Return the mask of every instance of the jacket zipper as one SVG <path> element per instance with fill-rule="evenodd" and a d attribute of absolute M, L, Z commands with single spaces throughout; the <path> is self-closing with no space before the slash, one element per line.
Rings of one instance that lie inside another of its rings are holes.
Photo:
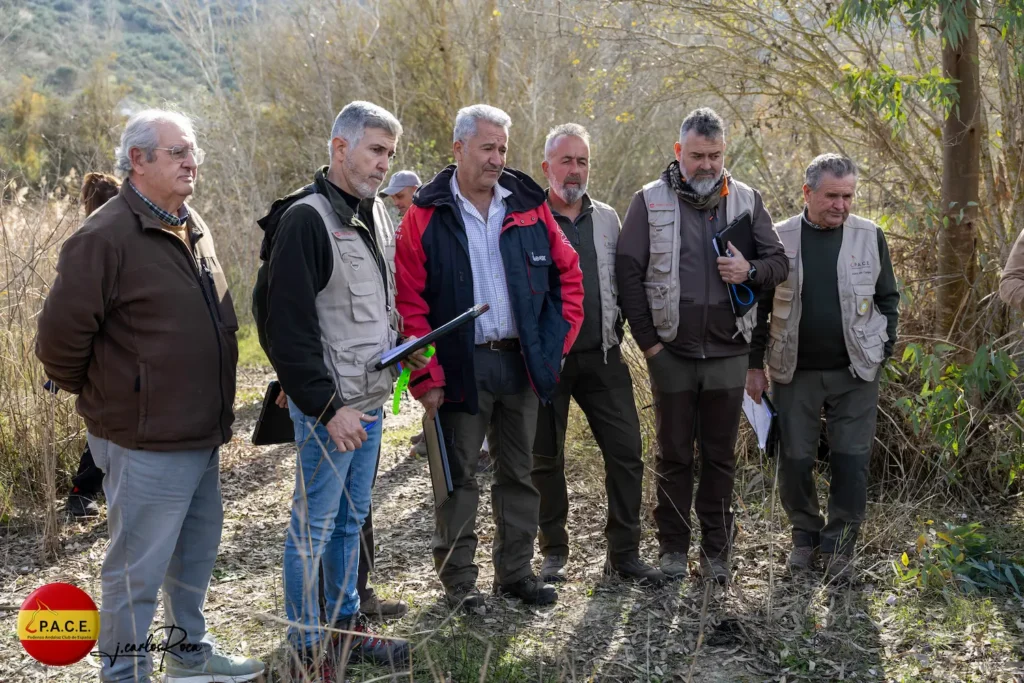
<path fill-rule="evenodd" d="M 190 268 L 195 276 L 201 292 L 214 329 L 218 352 L 218 383 L 220 395 L 220 415 L 218 419 L 218 426 L 223 441 L 227 442 L 227 436 L 223 426 L 223 416 L 225 404 L 225 399 L 223 383 L 223 351 L 218 322 L 220 318 L 219 312 L 215 313 L 214 308 L 203 282 L 203 274 L 193 253 L 184 244 L 180 244 L 181 240 L 173 236 L 178 245 L 179 250 L 184 250 L 186 258 L 190 263 Z"/>

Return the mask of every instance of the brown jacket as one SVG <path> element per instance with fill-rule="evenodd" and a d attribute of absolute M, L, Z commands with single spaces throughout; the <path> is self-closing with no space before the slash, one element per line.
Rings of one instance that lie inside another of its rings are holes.
<path fill-rule="evenodd" d="M 217 447 L 231 439 L 237 354 L 237 319 L 210 232 L 200 217 L 191 210 L 189 222 L 194 258 L 182 241 L 165 227 L 125 182 L 117 196 L 91 215 L 61 249 L 56 277 L 39 318 L 36 352 L 47 374 L 60 388 L 79 395 L 77 407 L 91 434 L 130 449 L 166 451 Z"/>
<path fill-rule="evenodd" d="M 1015 241 L 1002 272 L 999 287 L 999 296 L 1007 304 L 1017 308 L 1024 308 L 1024 231 Z"/>

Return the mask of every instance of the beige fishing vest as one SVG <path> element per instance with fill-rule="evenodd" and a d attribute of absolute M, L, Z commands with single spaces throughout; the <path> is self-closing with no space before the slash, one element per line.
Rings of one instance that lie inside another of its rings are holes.
<path fill-rule="evenodd" d="M 677 336 L 679 323 L 680 286 L 679 259 L 681 245 L 681 214 L 678 197 L 668 183 L 660 178 L 643 186 L 643 195 L 648 214 L 650 245 L 650 257 L 644 286 L 654 325 L 661 340 L 670 342 Z M 731 177 L 728 181 L 729 192 L 726 196 L 725 222 L 720 225 L 723 229 L 732 218 L 740 216 L 745 211 L 753 212 L 755 201 L 754 190 Z M 757 319 L 757 303 L 745 315 L 736 318 L 737 332 L 749 344 Z"/>
<path fill-rule="evenodd" d="M 604 203 L 591 200 L 592 206 L 593 237 L 597 256 L 602 318 L 602 349 L 607 363 L 607 352 L 620 343 L 615 326 L 621 315 L 618 303 L 618 294 L 615 265 L 616 247 L 621 227 L 619 217 L 612 207 Z"/>
<path fill-rule="evenodd" d="M 874 294 L 880 267 L 876 225 L 867 219 L 851 214 L 844 224 L 842 242 L 837 265 L 838 287 L 846 348 L 851 361 L 850 370 L 853 375 L 867 381 L 874 380 L 884 355 L 884 344 L 889 339 L 886 331 L 888 320 L 875 305 Z M 775 225 L 790 263 L 790 272 L 787 280 L 776 287 L 774 296 L 767 347 L 767 362 L 772 380 L 785 384 L 791 382 L 796 369 L 803 280 L 803 266 L 800 247 L 801 243 L 802 213 Z"/>
<path fill-rule="evenodd" d="M 386 266 L 387 288 L 386 292 L 374 255 L 358 232 L 366 227 L 358 217 L 353 217 L 351 227 L 343 223 L 325 196 L 317 193 L 298 200 L 295 204 L 307 204 L 317 210 L 323 220 L 332 246 L 333 264 L 332 275 L 326 287 L 316 296 L 316 307 L 325 362 L 345 406 L 364 412 L 381 408 L 391 392 L 397 369 L 376 371 L 373 367 L 383 353 L 395 346 L 400 328 L 400 320 L 395 305 L 394 249 L 386 237 L 394 232 L 385 208 L 379 198 L 374 200 L 373 213 L 377 241 L 382 248 Z"/>

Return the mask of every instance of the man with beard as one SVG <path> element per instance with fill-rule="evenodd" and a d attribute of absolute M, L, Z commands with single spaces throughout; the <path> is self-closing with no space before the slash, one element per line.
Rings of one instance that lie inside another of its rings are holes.
<path fill-rule="evenodd" d="M 569 552 L 567 524 L 569 505 L 565 474 L 564 445 L 571 398 L 576 400 L 586 416 L 605 460 L 608 515 L 605 530 L 608 546 L 604 572 L 651 585 L 659 585 L 667 579 L 661 571 L 642 562 L 639 553 L 643 469 L 642 444 L 630 373 L 619 352 L 623 328 L 617 304 L 615 252 L 620 229 L 619 217 L 611 206 L 592 199 L 587 192 L 590 155 L 589 135 L 584 127 L 570 122 L 553 128 L 546 138 L 542 168 L 549 183 L 547 201 L 561 230 L 578 253 L 584 284 L 584 322 L 565 362 L 552 403 L 539 409 L 532 481 L 540 493 L 539 542 L 544 559 L 540 579 L 551 582 L 566 581 L 565 567 Z"/>
<path fill-rule="evenodd" d="M 298 452 L 295 489 L 284 551 L 284 601 L 290 626 L 288 636 L 296 656 L 294 677 L 334 680 L 334 666 L 344 667 L 350 654 L 380 664 L 402 665 L 409 657 L 408 642 L 398 639 L 381 640 L 369 634 L 361 612 L 357 583 L 361 528 L 367 515 L 381 437 L 382 405 L 392 389 L 393 370 L 375 371 L 374 362 L 397 342 L 399 324 L 394 304 L 394 267 L 385 245 L 391 222 L 376 192 L 386 173 L 403 128 L 394 116 L 375 104 L 357 101 L 344 107 L 334 122 L 329 143 L 330 165 L 317 171 L 311 184 L 274 203 L 267 217 L 258 222 L 266 233 L 260 256 L 265 260 L 253 296 L 256 321 L 288 401 Z M 360 635 L 327 638 L 321 628 L 322 618 L 334 626 Z M 321 615 L 316 593 L 322 559 L 327 615 Z M 408 361 L 413 368 L 427 365 L 422 352 Z"/>
<path fill-rule="evenodd" d="M 453 491 L 445 504 L 435 510 L 434 560 L 449 606 L 473 609 L 486 605 L 475 585 L 479 571 L 474 559 L 477 542 L 475 526 L 479 495 L 475 469 L 483 437 L 488 434 L 496 469 L 491 494 L 495 526 L 492 555 L 495 568 L 494 591 L 533 604 L 551 604 L 558 598 L 555 589 L 539 580 L 531 568 L 538 510 L 538 492 L 531 482 L 532 452 L 539 401 L 548 402 L 554 393 L 562 360 L 573 344 L 581 325 L 583 290 L 577 255 L 561 233 L 546 203 L 543 189 L 525 174 L 505 167 L 510 118 L 503 110 L 480 103 L 458 111 L 453 132 L 453 152 L 456 162 L 419 189 L 399 230 L 397 244 L 398 306 L 407 331 L 422 336 L 476 304 L 488 303 L 489 311 L 436 343 L 436 362 L 413 374 L 409 389 L 432 418 L 438 409 L 450 462 Z"/>
<path fill-rule="evenodd" d="M 692 111 L 682 123 L 673 161 L 660 177 L 635 194 L 627 211 L 619 241 L 616 263 L 622 308 L 634 337 L 647 359 L 654 398 L 659 452 L 655 463 L 658 482 L 655 513 L 661 570 L 670 576 L 683 576 L 688 570 L 687 556 L 692 534 L 690 511 L 693 494 L 694 440 L 702 458 L 700 480 L 694 507 L 701 526 L 700 566 L 702 577 L 724 584 L 728 582 L 733 519 L 731 504 L 735 463 L 734 449 L 748 362 L 749 343 L 756 320 L 757 306 L 738 316 L 730 297 L 751 297 L 787 278 L 788 259 L 759 193 L 731 177 L 724 169 L 725 137 L 722 119 L 708 107 Z M 737 223 L 729 238 L 725 255 L 717 255 L 714 237 L 749 212 L 750 224 Z"/>

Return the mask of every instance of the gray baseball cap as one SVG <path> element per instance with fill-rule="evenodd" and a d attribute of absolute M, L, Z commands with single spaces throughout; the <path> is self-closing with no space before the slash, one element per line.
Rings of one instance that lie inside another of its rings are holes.
<path fill-rule="evenodd" d="M 391 177 L 389 183 L 379 194 L 383 196 L 391 196 L 408 187 L 417 187 L 422 184 L 420 178 L 415 172 L 408 170 L 404 170 L 394 173 Z"/>

